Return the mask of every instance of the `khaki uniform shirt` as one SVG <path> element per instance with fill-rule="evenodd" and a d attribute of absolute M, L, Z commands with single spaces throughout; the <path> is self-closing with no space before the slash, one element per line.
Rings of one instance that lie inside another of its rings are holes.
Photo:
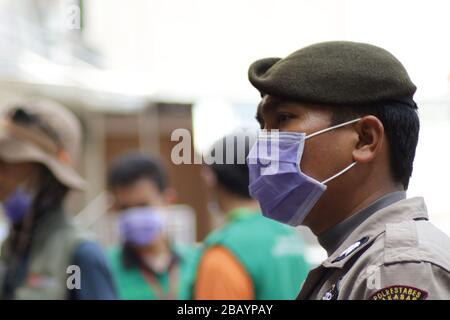
<path fill-rule="evenodd" d="M 358 226 L 329 258 L 318 267 L 311 271 L 302 287 L 298 299 L 349 299 L 398 300 L 450 299 L 450 238 L 428 221 L 427 211 L 423 198 L 418 197 L 398 201 L 376 212 Z"/>

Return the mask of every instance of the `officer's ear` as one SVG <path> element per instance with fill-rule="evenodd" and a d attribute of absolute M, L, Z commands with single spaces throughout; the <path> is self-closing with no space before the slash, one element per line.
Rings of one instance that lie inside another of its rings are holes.
<path fill-rule="evenodd" d="M 362 163 L 367 163 L 371 161 L 377 157 L 380 153 L 382 149 L 384 140 L 384 127 L 381 121 L 375 116 L 369 115 L 361 118 L 355 125 L 355 129 L 358 135 L 358 140 L 356 145 L 353 151 L 353 157 L 355 162 Z"/>

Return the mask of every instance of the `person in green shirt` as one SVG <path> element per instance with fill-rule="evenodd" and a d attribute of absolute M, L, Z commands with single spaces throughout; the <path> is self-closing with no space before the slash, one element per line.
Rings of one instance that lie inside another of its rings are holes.
<path fill-rule="evenodd" d="M 108 186 L 114 200 L 113 209 L 119 211 L 119 230 L 123 243 L 119 246 L 110 249 L 108 253 L 109 261 L 118 290 L 119 298 L 129 300 L 138 300 L 187 299 L 190 295 L 191 282 L 193 270 L 193 259 L 195 250 L 193 247 L 177 245 L 170 243 L 164 231 L 164 226 L 167 213 L 163 209 L 175 199 L 174 191 L 168 187 L 165 169 L 160 161 L 155 158 L 140 153 L 131 153 L 122 156 L 113 163 L 108 174 Z"/>
<path fill-rule="evenodd" d="M 198 260 L 198 265 L 193 293 L 194 299 L 295 299 L 301 286 L 309 270 L 309 265 L 304 255 L 304 244 L 298 232 L 293 228 L 266 218 L 260 214 L 258 203 L 250 197 L 248 188 L 249 180 L 249 174 L 245 160 L 254 137 L 248 135 L 239 134 L 226 137 L 217 142 L 213 147 L 211 153 L 215 160 L 213 164 L 206 166 L 203 171 L 203 176 L 210 192 L 210 196 L 225 215 L 226 221 L 225 225 L 210 234 L 204 242 Z"/>

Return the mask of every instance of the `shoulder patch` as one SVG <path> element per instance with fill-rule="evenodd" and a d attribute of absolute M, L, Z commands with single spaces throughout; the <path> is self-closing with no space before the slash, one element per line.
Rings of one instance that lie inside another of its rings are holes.
<path fill-rule="evenodd" d="M 363 244 L 367 242 L 369 238 L 369 237 L 366 236 L 351 245 L 346 249 L 336 258 L 331 262 L 334 263 L 342 260 L 352 253 L 353 252 Z"/>
<path fill-rule="evenodd" d="M 370 296 L 368 300 L 424 300 L 428 297 L 428 292 L 424 290 L 409 286 L 401 285 L 393 285 L 379 290 Z"/>

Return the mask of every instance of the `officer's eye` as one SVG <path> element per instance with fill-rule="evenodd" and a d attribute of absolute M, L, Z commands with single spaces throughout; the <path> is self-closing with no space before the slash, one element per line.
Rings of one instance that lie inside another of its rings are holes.
<path fill-rule="evenodd" d="M 292 114 L 286 113 L 278 113 L 277 116 L 277 121 L 278 125 L 280 125 L 284 124 L 288 121 L 292 119 L 294 116 Z"/>

